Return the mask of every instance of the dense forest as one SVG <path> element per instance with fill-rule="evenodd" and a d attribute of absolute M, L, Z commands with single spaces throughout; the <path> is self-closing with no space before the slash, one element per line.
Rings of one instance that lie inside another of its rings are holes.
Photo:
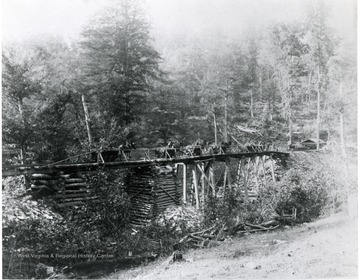
<path fill-rule="evenodd" d="M 19 151 L 19 158 L 12 163 L 39 163 L 56 161 L 102 147 L 117 147 L 126 141 L 135 143 L 136 147 L 160 147 L 170 140 L 186 146 L 199 139 L 211 142 L 226 142 L 235 140 L 240 143 L 263 141 L 287 147 L 307 138 L 321 139 L 344 148 L 356 144 L 356 45 L 343 40 L 328 24 L 331 19 L 324 1 L 312 1 L 307 10 L 307 16 L 300 21 L 296 20 L 270 24 L 260 29 L 247 25 L 245 35 L 235 38 L 223 32 L 215 32 L 197 37 L 165 37 L 160 41 L 153 40 L 151 23 L 139 1 L 115 1 L 106 8 L 97 12 L 83 28 L 78 41 L 69 42 L 58 36 L 50 36 L 14 43 L 4 43 L 2 55 L 2 88 L 3 150 Z"/>

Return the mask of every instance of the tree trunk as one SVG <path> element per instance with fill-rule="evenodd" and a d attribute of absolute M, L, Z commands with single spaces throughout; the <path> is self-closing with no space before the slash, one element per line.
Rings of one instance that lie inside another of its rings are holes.
<path fill-rule="evenodd" d="M 25 150 L 23 146 L 20 148 L 20 162 L 21 164 L 25 164 Z"/>
<path fill-rule="evenodd" d="M 251 90 L 250 94 L 251 93 L 250 108 L 251 118 L 255 117 L 254 116 L 254 107 L 253 109 L 254 104 L 253 104 L 254 102 L 253 97 L 254 99 L 253 94 L 254 96 L 253 91 L 255 90 L 251 89 Z"/>
<path fill-rule="evenodd" d="M 273 103 L 272 101 L 273 97 L 271 92 L 269 91 L 268 97 L 268 101 L 269 115 L 269 120 L 272 121 L 273 119 Z"/>
<path fill-rule="evenodd" d="M 18 102 L 18 108 L 21 119 L 23 123 L 25 122 L 24 118 L 23 109 L 23 104 L 22 99 L 19 99 Z"/>
<path fill-rule="evenodd" d="M 320 89 L 321 85 L 320 80 L 320 67 L 318 64 L 318 70 L 317 68 L 318 74 L 318 83 L 317 100 L 317 150 L 321 149 L 320 148 Z"/>
<path fill-rule="evenodd" d="M 261 99 L 263 91 L 262 86 L 262 76 L 260 71 L 259 78 L 259 85 L 260 97 Z"/>
<path fill-rule="evenodd" d="M 344 156 L 346 156 L 346 148 L 345 144 L 344 129 L 344 115 L 341 111 L 339 118 L 340 124 L 340 138 L 342 154 Z"/>
<path fill-rule="evenodd" d="M 85 100 L 85 96 L 82 92 L 81 96 L 82 104 L 85 116 L 85 121 L 87 132 L 89 144 L 90 147 L 93 147 L 93 140 L 91 132 L 90 124 L 90 122 L 91 124 L 90 117 L 87 105 Z"/>
<path fill-rule="evenodd" d="M 225 97 L 225 101 L 224 112 L 225 110 L 224 115 L 225 116 L 224 123 L 224 139 L 226 143 L 228 141 L 227 124 L 228 106 L 227 108 L 228 95 L 226 92 Z"/>
<path fill-rule="evenodd" d="M 25 128 L 26 126 L 26 120 L 24 114 L 23 104 L 23 100 L 20 98 L 19 97 L 18 103 L 18 107 L 21 120 L 24 126 Z M 20 163 L 22 164 L 26 164 L 26 144 L 24 145 L 24 140 L 22 140 L 20 151 Z M 30 180 L 28 176 L 27 175 L 23 175 L 24 182 L 25 188 L 26 190 L 30 189 Z M 26 140 L 25 142 L 26 143 Z"/>
<path fill-rule="evenodd" d="M 23 102 L 21 98 L 19 98 L 17 103 L 20 117 L 22 123 L 25 129 L 26 124 L 24 123 L 26 122 L 25 119 L 24 115 Z M 26 162 L 25 157 L 26 149 L 23 144 L 24 141 L 22 141 L 20 151 L 20 158 L 21 164 L 25 164 Z"/>
<path fill-rule="evenodd" d="M 344 126 L 344 117 L 343 108 L 341 108 L 340 115 L 339 114 L 340 128 L 340 139 L 342 155 L 345 157 L 346 157 L 346 148 L 345 143 Z M 342 99 L 343 95 L 343 90 L 342 83 L 340 83 L 339 89 L 340 99 Z"/>
<path fill-rule="evenodd" d="M 308 107 L 310 108 L 311 104 L 311 84 L 312 74 L 311 70 L 309 75 L 308 82 L 308 86 L 306 99 Z"/>
<path fill-rule="evenodd" d="M 289 117 L 289 137 L 288 144 L 289 146 L 292 145 L 292 115 L 290 110 Z"/>
<path fill-rule="evenodd" d="M 290 90 L 291 78 L 288 72 L 287 77 L 287 92 L 288 112 L 288 116 L 289 134 L 289 138 L 288 142 L 289 148 L 292 144 L 292 112 L 291 108 L 292 94 Z"/>
<path fill-rule="evenodd" d="M 218 143 L 217 134 L 217 125 L 215 111 L 215 102 L 213 105 L 213 113 L 214 127 L 215 143 L 216 147 Z"/>

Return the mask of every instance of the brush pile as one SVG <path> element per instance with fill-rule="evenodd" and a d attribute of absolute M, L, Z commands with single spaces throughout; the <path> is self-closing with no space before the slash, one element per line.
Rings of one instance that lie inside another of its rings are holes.
<path fill-rule="evenodd" d="M 188 234 L 179 240 L 178 247 L 193 248 L 200 248 L 216 246 L 218 241 L 223 241 L 228 236 L 238 234 L 252 233 L 260 231 L 268 231 L 273 230 L 279 228 L 280 224 L 277 220 L 272 220 L 265 223 L 258 225 L 247 223 L 236 224 L 236 225 L 230 228 L 224 223 L 218 223 L 206 229 Z"/>
<path fill-rule="evenodd" d="M 178 245 L 179 247 L 196 248 L 211 247 L 212 245 L 217 243 L 217 241 L 223 241 L 225 238 L 225 228 L 226 230 L 225 224 L 215 224 L 209 228 L 199 231 L 188 234 L 181 239 L 179 240 Z"/>
<path fill-rule="evenodd" d="M 26 219 L 40 220 L 42 219 L 53 220 L 53 219 L 60 220 L 64 219 L 60 215 L 50 210 L 47 206 L 43 205 L 43 203 L 31 200 L 31 196 L 27 196 L 20 200 L 8 198 L 3 198 L 3 225 L 11 221 L 28 220 Z"/>
<path fill-rule="evenodd" d="M 34 201 L 32 195 L 27 193 L 20 177 L 19 178 L 5 178 L 3 181 L 3 185 L 6 186 L 3 190 L 2 202 L 3 216 L 2 214 L 3 220 L 2 221 L 3 227 L 6 227 L 9 223 L 14 221 L 16 222 L 24 220 L 63 220 L 61 215 L 52 211 L 43 201 Z"/>
<path fill-rule="evenodd" d="M 162 225 L 168 224 L 172 228 L 177 232 L 181 232 L 185 229 L 188 231 L 195 230 L 199 229 L 203 221 L 203 217 L 201 213 L 195 209 L 196 208 L 190 205 L 185 205 L 177 206 L 173 205 L 168 207 L 157 219 L 158 223 Z"/>

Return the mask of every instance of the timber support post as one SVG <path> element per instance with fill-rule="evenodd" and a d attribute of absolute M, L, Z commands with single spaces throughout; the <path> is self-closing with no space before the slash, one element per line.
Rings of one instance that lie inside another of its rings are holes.
<path fill-rule="evenodd" d="M 187 201 L 187 166 L 184 162 L 183 165 L 183 170 L 182 168 L 183 172 L 183 202 L 186 203 Z"/>
<path fill-rule="evenodd" d="M 228 166 L 226 163 L 225 168 L 224 176 L 223 187 L 223 199 L 225 202 L 226 192 L 226 185 L 228 177 Z"/>
<path fill-rule="evenodd" d="M 266 156 L 262 156 L 264 157 L 261 157 L 262 165 L 263 176 L 264 178 L 265 186 L 267 186 L 266 172 L 265 165 Z"/>
<path fill-rule="evenodd" d="M 227 160 L 226 163 L 227 177 L 227 181 L 229 188 L 230 194 L 232 190 L 231 180 L 230 165 L 230 160 Z"/>
<path fill-rule="evenodd" d="M 258 175 L 258 169 L 259 157 L 256 157 L 254 160 L 254 171 L 255 181 L 257 192 L 259 192 L 259 188 Z"/>
<path fill-rule="evenodd" d="M 198 186 L 198 180 L 196 164 L 195 164 L 192 171 L 193 177 L 193 182 L 195 193 L 196 209 L 199 209 L 200 207 L 199 201 Z"/>
<path fill-rule="evenodd" d="M 206 198 L 205 193 L 205 167 L 203 161 L 201 164 L 200 162 L 199 169 L 200 169 L 202 174 L 201 175 L 202 194 L 202 208 L 205 209 L 205 202 L 206 204 L 205 196 Z"/>
<path fill-rule="evenodd" d="M 210 182 L 209 182 L 212 189 L 212 193 L 215 198 L 216 193 L 216 189 L 214 177 L 213 163 L 211 162 L 209 162 L 209 178 Z"/>
<path fill-rule="evenodd" d="M 242 175 L 241 176 L 242 168 L 242 159 L 239 159 L 237 163 L 236 178 L 235 184 L 236 188 L 240 191 L 241 186 L 240 182 Z"/>
<path fill-rule="evenodd" d="M 276 183 L 276 179 L 274 169 L 274 160 L 272 156 L 271 155 L 269 159 L 270 161 L 271 171 L 273 182 Z"/>
<path fill-rule="evenodd" d="M 212 165 L 213 161 L 208 161 L 207 165 L 205 162 L 196 163 L 195 166 L 196 171 L 200 171 L 201 175 L 198 179 L 197 177 L 197 182 L 198 188 L 200 183 L 201 183 L 201 200 L 203 204 L 203 209 L 204 209 L 206 201 L 206 196 L 210 189 L 209 187 L 211 187 L 213 195 L 215 196 L 214 174 Z M 207 185 L 208 189 L 206 190 Z"/>
<path fill-rule="evenodd" d="M 247 181 L 245 169 L 245 161 L 244 159 L 240 159 L 240 168 L 239 168 L 243 178 L 243 182 L 245 198 L 245 203 L 247 203 L 248 199 L 248 198 Z"/>

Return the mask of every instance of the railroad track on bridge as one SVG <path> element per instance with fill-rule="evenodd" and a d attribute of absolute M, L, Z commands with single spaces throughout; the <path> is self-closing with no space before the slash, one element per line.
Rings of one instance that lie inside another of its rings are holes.
<path fill-rule="evenodd" d="M 285 152 L 273 151 L 264 151 L 258 152 L 227 153 L 184 156 L 165 158 L 160 158 L 154 159 L 144 158 L 140 160 L 132 160 L 110 161 L 84 162 L 80 163 L 76 162 L 72 163 L 63 163 L 37 164 L 15 165 L 2 165 L 2 177 L 33 174 L 40 173 L 44 174 L 48 173 L 69 172 L 78 172 L 93 171 L 100 168 L 107 169 L 118 169 L 158 165 L 176 164 L 180 163 L 187 164 L 195 164 L 204 161 L 225 161 L 232 158 L 237 159 L 259 157 L 264 156 L 268 156 L 274 159 L 286 159 L 290 154 Z"/>

